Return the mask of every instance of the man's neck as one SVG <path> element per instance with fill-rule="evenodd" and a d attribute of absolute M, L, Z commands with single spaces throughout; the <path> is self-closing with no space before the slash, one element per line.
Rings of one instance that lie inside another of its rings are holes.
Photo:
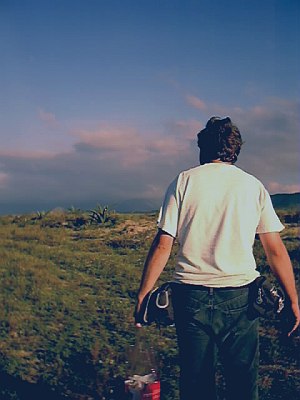
<path fill-rule="evenodd" d="M 232 163 L 230 162 L 224 162 L 218 159 L 214 160 L 212 160 L 211 163 L 218 163 L 232 165 Z"/>

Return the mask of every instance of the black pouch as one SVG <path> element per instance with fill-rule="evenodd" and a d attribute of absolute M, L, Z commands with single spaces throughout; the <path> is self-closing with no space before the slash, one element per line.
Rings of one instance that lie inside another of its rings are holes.
<path fill-rule="evenodd" d="M 172 296 L 171 285 L 168 281 L 159 287 L 155 288 L 146 295 L 143 301 L 137 322 L 141 323 L 143 325 L 150 325 L 155 322 L 158 326 L 171 326 L 174 324 L 174 320 L 172 302 Z"/>
<path fill-rule="evenodd" d="M 283 290 L 282 290 L 271 283 L 264 276 L 260 276 L 251 284 L 249 294 L 249 310 L 248 308 L 249 317 L 254 318 L 260 317 L 270 319 L 278 319 L 284 308 L 285 304 L 285 296 Z"/>

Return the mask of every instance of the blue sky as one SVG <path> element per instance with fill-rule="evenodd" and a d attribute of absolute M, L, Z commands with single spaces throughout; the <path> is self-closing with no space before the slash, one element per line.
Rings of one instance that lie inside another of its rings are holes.
<path fill-rule="evenodd" d="M 198 164 L 198 156 L 195 135 L 212 115 L 230 116 L 239 127 L 246 142 L 237 165 L 261 179 L 271 193 L 299 191 L 299 98 L 300 88 L 299 37 L 300 5 L 297 0 L 227 0 L 187 0 L 183 1 L 173 0 L 0 0 L 0 115 L 0 214 L 74 205 L 85 208 L 98 203 L 117 203 L 123 200 L 138 198 L 160 200 L 168 183 L 182 170 Z"/>

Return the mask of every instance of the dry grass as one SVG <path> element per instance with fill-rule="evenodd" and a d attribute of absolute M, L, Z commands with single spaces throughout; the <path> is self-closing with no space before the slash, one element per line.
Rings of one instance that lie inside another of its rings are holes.
<path fill-rule="evenodd" d="M 2 306 L 0 310 L 0 349 L 2 370 L 15 379 L 44 384 L 71 399 L 90 399 L 122 400 L 122 380 L 126 374 L 126 362 L 125 349 L 136 340 L 132 315 L 138 283 L 146 254 L 156 231 L 156 214 L 113 215 L 113 220 L 101 225 L 86 223 L 80 225 L 82 221 L 88 221 L 87 213 L 62 212 L 43 216 L 0 217 L 0 299 Z M 287 398 L 294 400 L 300 387 L 299 364 L 297 357 L 297 348 L 299 341 L 282 342 L 276 324 L 266 323 L 261 326 L 262 346 L 261 375 L 261 399 L 275 400 Z M 168 328 L 161 337 L 155 328 L 150 327 L 147 331 L 147 341 L 157 349 L 160 354 L 162 373 L 163 400 L 176 400 L 178 393 L 178 370 L 176 341 L 174 329 Z M 299 227 L 290 225 L 282 234 L 292 257 L 297 277 L 299 274 Z M 3 380 L 0 384 L 0 398 L 19 400 L 17 387 L 8 389 Z M 257 242 L 255 249 L 259 268 L 268 271 L 261 248 Z M 170 262 L 162 279 L 169 279 L 174 261 L 176 246 Z M 279 389 L 281 397 L 275 396 Z M 281 380 L 286 376 L 286 384 Z"/>

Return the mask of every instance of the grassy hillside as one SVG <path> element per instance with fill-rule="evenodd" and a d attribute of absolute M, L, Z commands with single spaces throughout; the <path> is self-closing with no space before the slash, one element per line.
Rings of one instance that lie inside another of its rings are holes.
<path fill-rule="evenodd" d="M 285 193 L 283 194 L 277 194 L 271 195 L 272 201 L 273 204 L 275 208 L 288 210 L 290 211 L 292 210 L 300 212 L 300 193 L 295 193 L 291 194 L 289 193 Z"/>
<path fill-rule="evenodd" d="M 136 293 L 144 260 L 155 232 L 156 214 L 111 214 L 102 210 L 92 219 L 88 213 L 73 209 L 67 212 L 40 213 L 16 217 L 8 216 L 0 218 L 0 298 L 2 306 L 0 310 L 0 366 L 0 399 L 42 399 L 123 400 L 123 381 L 130 367 L 127 355 L 129 346 L 135 343 L 136 337 L 132 316 Z M 263 321 L 261 328 L 261 361 L 260 376 L 261 400 L 296 399 L 300 389 L 300 367 L 298 357 L 299 337 L 287 341 L 281 336 L 278 324 Z M 153 346 L 159 355 L 162 386 L 162 400 L 177 400 L 178 361 L 174 328 L 164 329 L 161 336 L 154 327 L 142 329 L 143 340 L 149 347 Z M 299 279 L 299 232 L 297 224 L 289 224 L 283 235 L 294 265 L 295 273 Z M 255 251 L 259 268 L 268 274 L 268 268 L 260 246 L 256 242 Z M 175 251 L 161 280 L 169 279 L 174 263 Z M 223 399 L 222 371 L 219 367 L 220 398 Z M 284 218 L 285 211 L 279 214 Z"/>

